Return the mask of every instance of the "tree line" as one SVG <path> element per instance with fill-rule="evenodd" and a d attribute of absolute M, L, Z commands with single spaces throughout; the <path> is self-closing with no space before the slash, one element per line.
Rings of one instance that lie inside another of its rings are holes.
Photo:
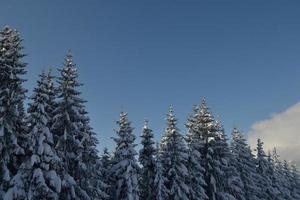
<path fill-rule="evenodd" d="M 199 105 L 194 107 L 186 122 L 187 133 L 183 135 L 177 127 L 177 120 L 172 107 L 167 114 L 165 130 L 159 143 L 156 143 L 148 121 L 145 122 L 141 135 L 141 142 L 142 148 L 137 152 L 133 128 L 126 112 L 121 112 L 116 124 L 115 149 L 110 153 L 107 148 L 100 154 L 97 149 L 98 140 L 91 126 L 86 107 L 86 102 L 81 96 L 79 88 L 82 84 L 78 80 L 78 72 L 70 52 L 66 55 L 63 66 L 59 71 L 59 77 L 53 77 L 51 70 L 40 74 L 32 95 L 28 98 L 30 102 L 26 110 L 24 104 L 27 92 L 23 86 L 27 65 L 22 60 L 25 55 L 22 51 L 22 40 L 18 31 L 6 26 L 0 32 L 0 193 L 0 200 L 146 200 L 300 200 L 300 179 L 296 166 L 280 159 L 275 149 L 271 152 L 265 153 L 262 140 L 258 139 L 255 152 L 251 150 L 243 134 L 236 127 L 232 131 L 231 140 L 228 139 L 220 121 L 214 118 L 204 99 Z"/>

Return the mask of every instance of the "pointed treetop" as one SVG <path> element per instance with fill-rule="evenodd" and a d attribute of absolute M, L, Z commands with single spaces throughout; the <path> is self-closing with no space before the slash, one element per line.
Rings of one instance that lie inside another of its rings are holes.
<path fill-rule="evenodd" d="M 127 113 L 126 112 L 122 110 L 123 111 L 121 111 L 119 116 L 121 117 L 119 118 L 127 118 Z"/>
<path fill-rule="evenodd" d="M 177 121 L 175 117 L 174 110 L 172 106 L 170 106 L 169 111 L 167 115 L 167 121 L 172 122 L 176 124 L 176 120 Z"/>
<path fill-rule="evenodd" d="M 66 66 L 75 66 L 73 63 L 73 57 L 71 51 L 72 50 L 68 50 L 68 52 L 67 52 L 65 60 Z"/>
<path fill-rule="evenodd" d="M 206 104 L 206 98 L 204 96 L 201 101 L 201 104 Z"/>
<path fill-rule="evenodd" d="M 55 77 L 56 76 L 52 75 L 52 68 L 50 68 L 52 67 L 48 68 L 48 71 L 46 75 L 45 76 L 47 80 L 47 84 L 49 89 L 52 90 L 49 92 L 55 93 L 55 88 L 53 80 Z M 53 95 L 55 95 L 54 93 Z"/>
<path fill-rule="evenodd" d="M 118 119 L 117 124 L 118 124 L 120 125 L 120 129 L 123 129 L 124 128 L 131 132 L 134 129 L 130 126 L 131 122 L 128 119 L 128 113 L 123 111 L 121 111 L 119 117 L 119 121 Z"/>
<path fill-rule="evenodd" d="M 13 30 L 10 26 L 6 25 L 5 25 L 2 30 L 2 32 L 8 34 L 9 33 L 13 33 L 18 34 L 18 31 L 14 29 Z"/>
<path fill-rule="evenodd" d="M 144 121 L 144 129 L 148 129 L 149 127 L 149 122 L 146 118 Z"/>
<path fill-rule="evenodd" d="M 263 143 L 259 137 L 257 140 L 257 142 L 258 146 L 262 146 L 263 144 Z"/>
<path fill-rule="evenodd" d="M 53 68 L 51 67 L 48 68 L 47 76 L 48 84 L 50 83 L 53 84 L 52 82 L 53 78 L 56 78 L 54 77 L 56 76 L 52 75 L 53 71 Z"/>
<path fill-rule="evenodd" d="M 232 133 L 239 133 L 240 131 L 238 127 L 236 126 L 234 126 L 232 130 Z"/>
<path fill-rule="evenodd" d="M 235 126 L 234 127 L 232 131 L 232 139 L 240 139 L 241 137 L 241 133 L 239 129 Z"/>
<path fill-rule="evenodd" d="M 41 70 L 43 71 L 39 74 L 40 80 L 37 80 L 37 83 L 41 82 L 41 83 L 45 82 L 46 78 L 46 75 L 45 70 Z"/>
<path fill-rule="evenodd" d="M 72 53 L 71 49 L 68 49 L 67 53 L 67 57 L 68 56 L 72 57 Z"/>
<path fill-rule="evenodd" d="M 169 114 L 172 114 L 173 116 L 174 110 L 174 109 L 172 105 L 169 107 Z"/>
<path fill-rule="evenodd" d="M 207 98 L 203 97 L 200 104 L 200 108 L 207 108 L 207 104 L 206 99 Z"/>
<path fill-rule="evenodd" d="M 256 152 L 257 150 L 257 156 L 260 157 L 266 157 L 266 155 L 263 148 L 263 144 L 264 144 L 259 137 L 257 140 L 257 147 Z"/>
<path fill-rule="evenodd" d="M 278 155 L 276 147 L 274 147 L 272 152 L 272 156 L 274 160 L 275 161 L 279 161 L 280 160 L 280 156 Z"/>
<path fill-rule="evenodd" d="M 12 28 L 8 25 L 4 25 L 3 30 L 6 30 L 11 29 L 12 31 Z"/>
<path fill-rule="evenodd" d="M 8 39 L 8 37 L 12 37 L 9 41 L 12 41 L 13 37 L 15 39 L 17 38 L 18 40 L 22 40 L 19 37 L 19 32 L 17 30 L 10 27 L 6 25 L 7 26 L 3 26 L 5 27 L 1 30 L 0 31 L 2 33 L 2 37 L 4 37 L 0 39 L 3 39 L 4 38 Z M 18 43 L 17 45 L 19 45 Z"/>
<path fill-rule="evenodd" d="M 198 113 L 200 115 L 204 115 L 211 116 L 211 114 L 209 110 L 209 106 L 208 108 L 206 100 L 207 99 L 203 98 L 200 105 L 199 104 Z"/>

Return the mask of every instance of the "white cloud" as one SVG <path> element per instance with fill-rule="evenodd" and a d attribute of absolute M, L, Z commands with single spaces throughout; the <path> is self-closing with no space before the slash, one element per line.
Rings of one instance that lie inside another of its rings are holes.
<path fill-rule="evenodd" d="M 299 167 L 300 165 L 300 102 L 290 107 L 286 110 L 280 113 L 274 114 L 268 119 L 254 123 L 251 128 L 250 133 L 249 131 L 248 136 L 249 142 L 252 147 L 255 147 L 257 138 L 261 138 L 264 143 L 264 145 L 266 152 L 273 149 L 273 147 L 276 147 L 279 154 L 280 154 L 281 158 L 290 161 L 295 161 Z"/>

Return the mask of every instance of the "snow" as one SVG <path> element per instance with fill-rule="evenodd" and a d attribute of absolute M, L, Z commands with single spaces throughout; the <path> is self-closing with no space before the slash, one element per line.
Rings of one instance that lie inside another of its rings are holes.
<path fill-rule="evenodd" d="M 295 166 L 281 160 L 275 150 L 267 155 L 264 150 L 262 141 L 258 139 L 255 158 L 243 135 L 235 128 L 232 134 L 232 141 L 229 147 L 226 135 L 220 122 L 214 118 L 204 100 L 199 105 L 195 107 L 186 124 L 187 133 L 184 137 L 177 127 L 177 120 L 172 107 L 168 113 L 166 126 L 159 147 L 155 148 L 152 131 L 147 120 L 143 126 L 142 141 L 143 148 L 139 152 L 139 162 L 138 164 L 134 130 L 125 112 L 121 112 L 114 140 L 116 147 L 111 155 L 106 151 L 105 155 L 99 156 L 96 146 L 98 142 L 90 126 L 90 120 L 85 109 L 85 102 L 80 96 L 77 70 L 70 52 L 66 57 L 58 79 L 58 88 L 53 84 L 54 80 L 50 73 L 42 73 L 31 96 L 28 111 L 24 111 L 25 90 L 22 85 L 23 80 L 22 76 L 26 71 L 26 64 L 23 63 L 22 42 L 18 32 L 8 27 L 4 27 L 0 32 L 0 65 L 1 73 L 0 96 L 0 200 L 28 200 L 45 199 L 88 200 L 92 199 L 145 200 L 254 200 L 266 199 L 287 200 L 300 200 L 300 175 Z"/>
<path fill-rule="evenodd" d="M 45 175 L 49 181 L 49 185 L 54 188 L 57 193 L 60 193 L 61 191 L 61 187 L 62 183 L 60 178 L 57 174 L 56 171 L 52 170 L 49 171 L 49 172 L 45 174 Z"/>

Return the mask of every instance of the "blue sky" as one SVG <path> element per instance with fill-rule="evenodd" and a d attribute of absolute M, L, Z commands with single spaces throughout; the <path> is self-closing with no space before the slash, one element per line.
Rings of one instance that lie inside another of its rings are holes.
<path fill-rule="evenodd" d="M 9 25 L 19 30 L 23 38 L 28 68 L 26 88 L 32 90 L 39 72 L 50 67 L 61 67 L 66 51 L 71 48 L 80 73 L 80 81 L 85 84 L 81 89 L 86 100 L 93 127 L 99 135 L 101 146 L 111 147 L 113 143 L 110 137 L 114 135 L 115 122 L 121 109 L 127 111 L 135 129 L 135 133 L 139 135 L 145 118 L 149 119 L 157 140 L 163 132 L 165 113 L 172 104 L 179 119 L 179 128 L 185 133 L 183 124 L 193 105 L 205 97 L 214 114 L 220 116 L 227 132 L 236 124 L 247 133 L 253 123 L 267 118 L 273 113 L 282 111 L 300 101 L 300 1 L 294 1 L 185 1 L 163 1 L 159 0 L 145 1 L 76 1 L 72 0 L 33 1 L 1 0 L 0 5 L 0 26 Z"/>

